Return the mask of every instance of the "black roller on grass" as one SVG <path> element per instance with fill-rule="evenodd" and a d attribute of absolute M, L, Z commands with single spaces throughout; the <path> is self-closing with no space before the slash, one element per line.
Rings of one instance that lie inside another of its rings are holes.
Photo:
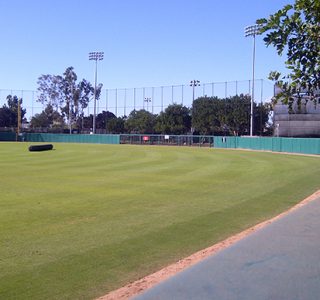
<path fill-rule="evenodd" d="M 53 149 L 53 145 L 51 144 L 45 144 L 43 145 L 33 145 L 29 146 L 29 151 L 44 151 L 51 150 Z"/>

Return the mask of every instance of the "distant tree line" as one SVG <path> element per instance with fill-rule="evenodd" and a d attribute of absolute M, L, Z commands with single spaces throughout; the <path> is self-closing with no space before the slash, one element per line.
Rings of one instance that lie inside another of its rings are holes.
<path fill-rule="evenodd" d="M 245 95 L 240 95 L 224 99 L 220 99 L 216 97 L 202 97 L 195 100 L 191 109 L 180 104 L 173 104 L 168 106 L 164 111 L 157 115 L 145 110 L 134 110 L 127 116 L 117 117 L 111 112 L 107 111 L 103 111 L 96 116 L 96 128 L 103 132 L 113 134 L 129 133 L 132 134 L 170 134 L 174 135 L 189 134 L 212 135 L 246 135 L 249 133 L 250 119 L 250 97 Z M 32 117 L 30 124 L 30 130 L 36 130 L 40 128 L 48 132 L 68 132 L 69 130 L 67 122 L 61 113 L 60 114 L 50 103 L 42 112 Z M 254 135 L 267 135 L 271 133 L 271 124 L 269 124 L 270 104 L 254 104 Z M 19 99 L 15 96 L 8 95 L 7 100 L 9 103 L 0 108 L 0 127 L 16 127 L 18 118 L 18 103 Z M 78 132 L 90 131 L 93 121 L 93 115 L 81 117 L 80 122 L 74 123 L 72 129 Z M 25 115 L 27 110 L 22 107 L 21 112 L 22 121 L 26 122 Z"/>
<path fill-rule="evenodd" d="M 136 134 L 169 134 L 173 135 L 190 134 L 213 135 L 248 135 L 250 126 L 250 110 L 251 100 L 250 95 L 240 95 L 221 99 L 217 97 L 201 97 L 194 100 L 191 108 L 178 104 L 169 105 L 166 109 L 158 114 L 154 114 L 144 109 L 134 110 L 127 116 L 117 117 L 112 112 L 104 111 L 96 115 L 96 131 L 115 134 L 125 133 Z M 93 123 L 93 116 L 84 116 L 84 110 L 93 98 L 94 88 L 90 83 L 84 79 L 78 83 L 73 67 L 68 67 L 62 76 L 50 75 L 41 75 L 38 80 L 39 102 L 43 104 L 44 108 L 42 112 L 34 115 L 30 122 L 30 130 L 43 129 L 48 132 L 66 132 L 70 129 L 81 133 L 90 131 Z M 270 104 L 254 104 L 253 110 L 254 116 L 254 135 L 261 135 L 269 134 L 271 130 L 269 119 L 271 108 Z M 0 127 L 17 127 L 18 100 L 22 104 L 22 99 L 19 100 L 16 96 L 8 95 L 6 104 L 0 109 Z M 103 84 L 99 84 L 96 90 L 96 97 L 99 98 Z M 26 109 L 21 107 L 21 120 L 25 120 Z"/>

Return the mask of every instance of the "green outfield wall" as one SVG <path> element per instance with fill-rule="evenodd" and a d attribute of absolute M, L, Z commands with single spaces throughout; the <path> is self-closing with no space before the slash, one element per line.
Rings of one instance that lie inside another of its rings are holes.
<path fill-rule="evenodd" d="M 265 151 L 284 152 L 310 154 L 320 155 L 320 138 L 292 138 L 270 137 L 230 137 L 214 136 L 168 135 L 150 135 L 146 134 L 142 135 L 137 134 L 135 135 L 124 134 L 120 135 L 105 134 L 97 134 L 93 135 L 87 134 L 61 134 L 39 133 L 24 133 L 18 136 L 18 141 L 35 142 L 51 142 L 74 143 L 118 144 L 160 145 L 193 146 L 203 146 L 219 148 L 242 149 L 247 149 Z M 16 134 L 11 132 L 0 132 L 0 141 L 16 141 Z"/>
<path fill-rule="evenodd" d="M 73 143 L 86 143 L 107 144 L 120 144 L 120 135 L 105 135 L 75 134 L 61 134 L 39 133 L 23 133 L 18 136 L 18 141 L 33 142 L 50 142 Z M 0 141 L 16 141 L 16 134 L 11 132 L 0 132 Z"/>
<path fill-rule="evenodd" d="M 16 133 L 12 132 L 0 132 L 0 141 L 16 141 Z"/>
<path fill-rule="evenodd" d="M 51 142 L 74 143 L 84 143 L 107 144 L 120 144 L 120 135 L 103 135 L 77 134 L 61 134 L 39 133 L 24 133 L 24 140 L 30 142 Z"/>
<path fill-rule="evenodd" d="M 308 154 L 320 154 L 320 138 L 292 138 L 270 137 L 223 137 L 214 137 L 214 147 L 217 148 L 249 149 L 254 150 L 259 150 L 279 152 L 301 153 Z"/>

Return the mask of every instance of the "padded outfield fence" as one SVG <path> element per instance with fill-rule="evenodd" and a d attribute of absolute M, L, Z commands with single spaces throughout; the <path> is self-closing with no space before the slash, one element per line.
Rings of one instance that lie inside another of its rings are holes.
<path fill-rule="evenodd" d="M 211 136 L 174 135 L 123 134 L 119 135 L 103 134 L 88 135 L 80 134 L 59 134 L 37 133 L 23 133 L 17 137 L 15 133 L 9 132 L 0 132 L 0 141 L 17 141 L 15 140 L 30 142 L 53 142 L 76 143 L 118 144 L 152 145 L 183 146 L 213 147 L 218 148 L 246 149 L 266 151 L 313 154 L 320 155 L 320 138 L 292 138 L 270 137 L 233 137 Z"/>
<path fill-rule="evenodd" d="M 320 138 L 292 138 L 270 137 L 214 137 L 214 147 L 217 148 L 247 149 L 264 151 L 283 152 L 295 153 L 314 154 L 320 154 Z"/>
<path fill-rule="evenodd" d="M 17 137 L 16 133 L 12 132 L 0 132 L 0 141 L 16 141 Z"/>
<path fill-rule="evenodd" d="M 0 141 L 14 141 L 19 140 L 17 141 L 34 142 L 48 142 L 53 143 L 51 142 L 72 143 L 82 143 L 105 144 L 120 144 L 120 135 L 105 135 L 99 134 L 95 135 L 85 134 L 62 134 L 40 133 L 23 133 L 18 136 L 14 133 L 10 132 L 0 132 Z"/>
<path fill-rule="evenodd" d="M 55 134 L 35 133 L 26 133 L 23 137 L 25 141 L 36 142 L 52 142 L 75 143 L 83 143 L 106 144 L 119 144 L 120 142 L 119 135 L 103 135 L 95 134 L 97 135 L 83 134 Z"/>

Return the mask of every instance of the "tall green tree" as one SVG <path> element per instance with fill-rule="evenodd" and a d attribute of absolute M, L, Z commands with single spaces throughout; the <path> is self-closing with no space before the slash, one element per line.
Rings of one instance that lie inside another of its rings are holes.
<path fill-rule="evenodd" d="M 300 104 L 303 95 L 307 95 L 309 99 L 315 101 L 319 97 L 320 81 L 320 0 L 296 0 L 293 5 L 287 5 L 274 14 L 266 18 L 257 20 L 258 24 L 262 25 L 261 33 L 265 33 L 264 41 L 267 46 L 271 45 L 275 47 L 279 56 L 286 52 L 287 58 L 285 64 L 290 73 L 283 75 L 277 71 L 271 72 L 269 77 L 280 87 L 282 91 L 276 98 L 280 98 L 291 107 L 294 100 L 293 94 Z"/>
<path fill-rule="evenodd" d="M 20 115 L 21 119 L 20 122 L 26 121 L 25 117 L 26 113 L 26 109 L 22 107 L 22 103 L 23 101 L 20 97 L 20 99 L 15 95 L 9 95 L 6 97 L 7 103 L 8 104 L 4 104 L 2 108 L 0 108 L 0 127 L 17 127 L 18 121 L 18 114 L 19 100 L 20 102 Z"/>
<path fill-rule="evenodd" d="M 172 104 L 167 107 L 164 112 L 161 112 L 157 118 L 156 124 L 155 128 L 157 132 L 164 134 L 174 134 L 178 135 L 183 134 L 190 132 L 191 126 L 191 114 L 190 109 L 180 104 Z"/>
<path fill-rule="evenodd" d="M 62 75 L 41 75 L 38 79 L 38 88 L 39 94 L 38 101 L 44 105 L 50 105 L 64 116 L 65 120 L 69 121 L 73 124 L 79 124 L 78 120 L 84 117 L 84 110 L 93 98 L 94 92 L 94 88 L 89 81 L 83 79 L 79 82 L 77 82 L 77 76 L 73 67 L 68 67 Z M 102 84 L 98 84 L 96 91 L 96 99 L 99 99 L 102 88 Z"/>
<path fill-rule="evenodd" d="M 155 132 L 156 115 L 153 114 L 143 109 L 141 110 L 133 110 L 129 115 L 125 123 L 125 128 L 128 133 L 138 133 L 142 134 L 146 133 L 151 134 Z"/>
<path fill-rule="evenodd" d="M 103 111 L 97 115 L 96 118 L 96 128 L 99 129 L 107 129 L 107 124 L 110 120 L 118 118 L 111 112 L 107 111 Z"/>
<path fill-rule="evenodd" d="M 253 134 L 256 135 L 260 136 L 265 135 L 272 135 L 273 133 L 272 122 L 270 119 L 270 114 L 272 110 L 272 104 L 270 103 L 260 103 L 258 104 L 254 103 L 253 116 L 253 120 L 254 124 L 253 129 Z"/>
<path fill-rule="evenodd" d="M 37 82 L 38 86 L 39 95 L 37 101 L 44 105 L 51 105 L 54 109 L 59 110 L 65 101 L 63 76 L 59 75 L 52 75 L 48 74 L 46 75 L 42 75 L 39 77 Z"/>
<path fill-rule="evenodd" d="M 96 115 L 96 129 L 107 129 L 107 132 L 111 133 L 112 132 L 111 128 L 109 131 L 108 126 L 109 122 L 112 122 L 110 121 L 118 118 L 111 112 L 109 111 L 102 111 L 102 112 Z M 92 129 L 93 123 L 93 116 L 91 113 L 90 116 L 85 117 L 81 120 L 79 120 L 78 128 Z"/>
<path fill-rule="evenodd" d="M 226 123 L 228 127 L 228 132 L 233 135 L 241 135 L 248 134 L 250 121 L 249 120 L 250 116 L 251 98 L 249 95 L 240 94 L 223 100 L 227 106 L 227 110 Z M 255 104 L 254 102 L 254 112 L 255 110 Z"/>
<path fill-rule="evenodd" d="M 48 104 L 44 110 L 40 113 L 39 114 L 35 114 L 31 119 L 31 120 L 30 124 L 32 128 L 61 128 L 61 130 L 64 126 L 64 120 L 62 115 L 56 110 L 55 110 L 51 104 Z"/>
<path fill-rule="evenodd" d="M 69 122 L 73 123 L 73 122 L 76 117 L 76 112 L 78 105 L 78 99 L 76 98 L 77 92 L 77 86 L 76 82 L 77 80 L 77 76 L 75 72 L 74 71 L 73 67 L 68 67 L 63 74 L 62 81 L 64 100 L 60 108 L 62 113 L 66 118 Z"/>
<path fill-rule="evenodd" d="M 107 120 L 106 129 L 107 129 L 107 133 L 118 134 L 125 133 L 125 127 L 126 117 L 115 117 L 117 118 L 112 118 Z"/>
<path fill-rule="evenodd" d="M 211 135 L 217 133 L 217 131 L 220 131 L 221 124 L 221 120 L 218 118 L 223 119 L 223 114 L 221 111 L 222 108 L 219 99 L 216 97 L 200 97 L 194 101 L 192 107 L 191 111 L 192 117 L 192 127 L 195 132 L 205 135 Z"/>
<path fill-rule="evenodd" d="M 192 107 L 192 125 L 196 132 L 206 135 L 247 135 L 249 131 L 250 121 L 250 116 L 251 96 L 242 94 L 224 99 L 220 99 L 216 97 L 202 97 L 195 100 Z M 270 106 L 266 104 L 258 104 L 254 103 L 253 111 L 254 113 L 254 134 L 259 135 L 265 132 L 268 125 Z"/>
<path fill-rule="evenodd" d="M 245 134 L 247 131 L 249 118 L 248 117 L 250 109 L 250 96 L 242 95 L 224 99 L 220 99 L 216 97 L 202 97 L 195 100 L 192 107 L 192 125 L 197 133 L 208 135 L 218 135 L 235 134 L 233 135 Z"/>

